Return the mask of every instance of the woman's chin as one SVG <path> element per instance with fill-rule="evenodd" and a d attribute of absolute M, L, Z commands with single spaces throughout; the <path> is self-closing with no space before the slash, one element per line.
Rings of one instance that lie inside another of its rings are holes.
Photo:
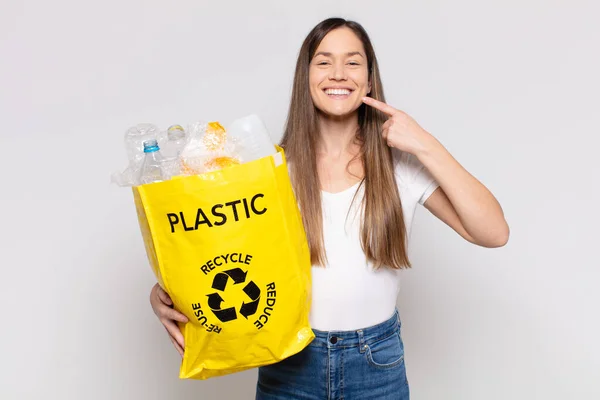
<path fill-rule="evenodd" d="M 341 108 L 343 109 L 337 108 L 327 108 L 319 110 L 321 115 L 326 118 L 336 120 L 344 120 L 350 118 L 355 118 L 358 111 L 358 107 L 356 108 Z"/>

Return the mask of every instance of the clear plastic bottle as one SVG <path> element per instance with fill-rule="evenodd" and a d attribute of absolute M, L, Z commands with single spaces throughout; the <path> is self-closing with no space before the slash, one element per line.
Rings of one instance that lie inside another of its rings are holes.
<path fill-rule="evenodd" d="M 163 171 L 170 177 L 180 175 L 181 171 L 180 155 L 187 142 L 186 133 L 182 126 L 178 125 L 173 125 L 167 129 L 167 139 L 161 147 L 161 152 L 164 159 L 163 164 Z"/>
<path fill-rule="evenodd" d="M 178 158 L 180 154 L 186 143 L 186 134 L 182 126 L 178 125 L 173 125 L 167 129 L 167 142 L 162 145 L 161 152 L 165 159 L 171 159 Z"/>
<path fill-rule="evenodd" d="M 142 164 L 145 157 L 143 142 L 157 138 L 159 131 L 158 127 L 152 124 L 146 123 L 142 123 L 128 129 L 124 136 L 125 147 L 129 161 L 128 167 L 121 173 L 114 173 L 111 178 L 112 181 L 120 186 L 134 186 L 139 184 L 140 170 Z"/>
<path fill-rule="evenodd" d="M 154 182 L 157 182 L 169 179 L 163 171 L 163 158 L 159 150 L 158 142 L 154 139 L 143 142 L 145 156 L 140 170 L 139 184 L 146 184 Z"/>
<path fill-rule="evenodd" d="M 253 114 L 246 117 L 238 119 L 232 122 L 228 128 L 227 132 L 234 141 L 236 146 L 236 152 L 242 162 L 249 162 L 275 153 L 276 149 L 262 120 L 257 115 Z"/>
<path fill-rule="evenodd" d="M 159 128 L 153 124 L 142 123 L 128 129 L 125 134 L 125 144 L 131 168 L 137 171 L 141 165 L 144 158 L 144 149 L 143 142 L 158 138 Z"/>

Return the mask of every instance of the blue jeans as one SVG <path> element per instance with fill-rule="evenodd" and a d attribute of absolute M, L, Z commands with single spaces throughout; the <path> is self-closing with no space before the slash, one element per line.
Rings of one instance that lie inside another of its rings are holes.
<path fill-rule="evenodd" d="M 404 348 L 400 333 L 400 320 L 397 310 L 390 319 L 377 325 L 354 331 L 335 331 L 327 332 L 314 330 L 316 338 L 301 352 L 278 363 L 259 368 L 256 400 L 284 399 L 333 400 L 375 399 L 380 400 L 409 400 L 409 391 L 404 360 Z"/>

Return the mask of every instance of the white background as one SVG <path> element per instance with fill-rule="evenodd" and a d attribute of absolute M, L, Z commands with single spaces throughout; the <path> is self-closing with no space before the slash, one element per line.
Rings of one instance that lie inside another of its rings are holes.
<path fill-rule="evenodd" d="M 414 269 L 405 272 L 399 302 L 412 398 L 419 400 L 600 399 L 600 297 L 598 156 L 600 127 L 600 5 L 591 1 L 374 1 L 258 1 L 238 2 L 109 0 L 94 2 L 68 0 L 2 1 L 0 8 L 0 156 L 2 180 L 0 239 L 2 263 L 0 365 L 0 399 L 253 399 L 256 370 L 205 381 L 179 381 L 179 358 L 151 310 L 147 297 L 155 280 L 146 259 L 130 190 L 109 185 L 110 173 L 126 166 L 122 137 L 127 128 L 140 122 L 154 122 L 162 127 L 202 119 L 228 121 L 255 112 L 264 119 L 275 141 L 280 138 L 286 116 L 296 55 L 307 32 L 323 18 L 340 15 L 363 23 L 375 44 L 389 103 L 413 116 L 499 198 L 511 227 L 511 240 L 505 248 L 489 250 L 470 245 L 421 207 L 417 214 L 410 247 Z"/>

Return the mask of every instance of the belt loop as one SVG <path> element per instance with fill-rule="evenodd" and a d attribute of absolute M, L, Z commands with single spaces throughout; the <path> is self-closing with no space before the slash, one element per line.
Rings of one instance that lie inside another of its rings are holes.
<path fill-rule="evenodd" d="M 363 330 L 356 330 L 357 333 L 359 341 L 359 351 L 360 353 L 364 353 L 366 350 L 367 346 L 365 343 L 364 335 Z"/>

